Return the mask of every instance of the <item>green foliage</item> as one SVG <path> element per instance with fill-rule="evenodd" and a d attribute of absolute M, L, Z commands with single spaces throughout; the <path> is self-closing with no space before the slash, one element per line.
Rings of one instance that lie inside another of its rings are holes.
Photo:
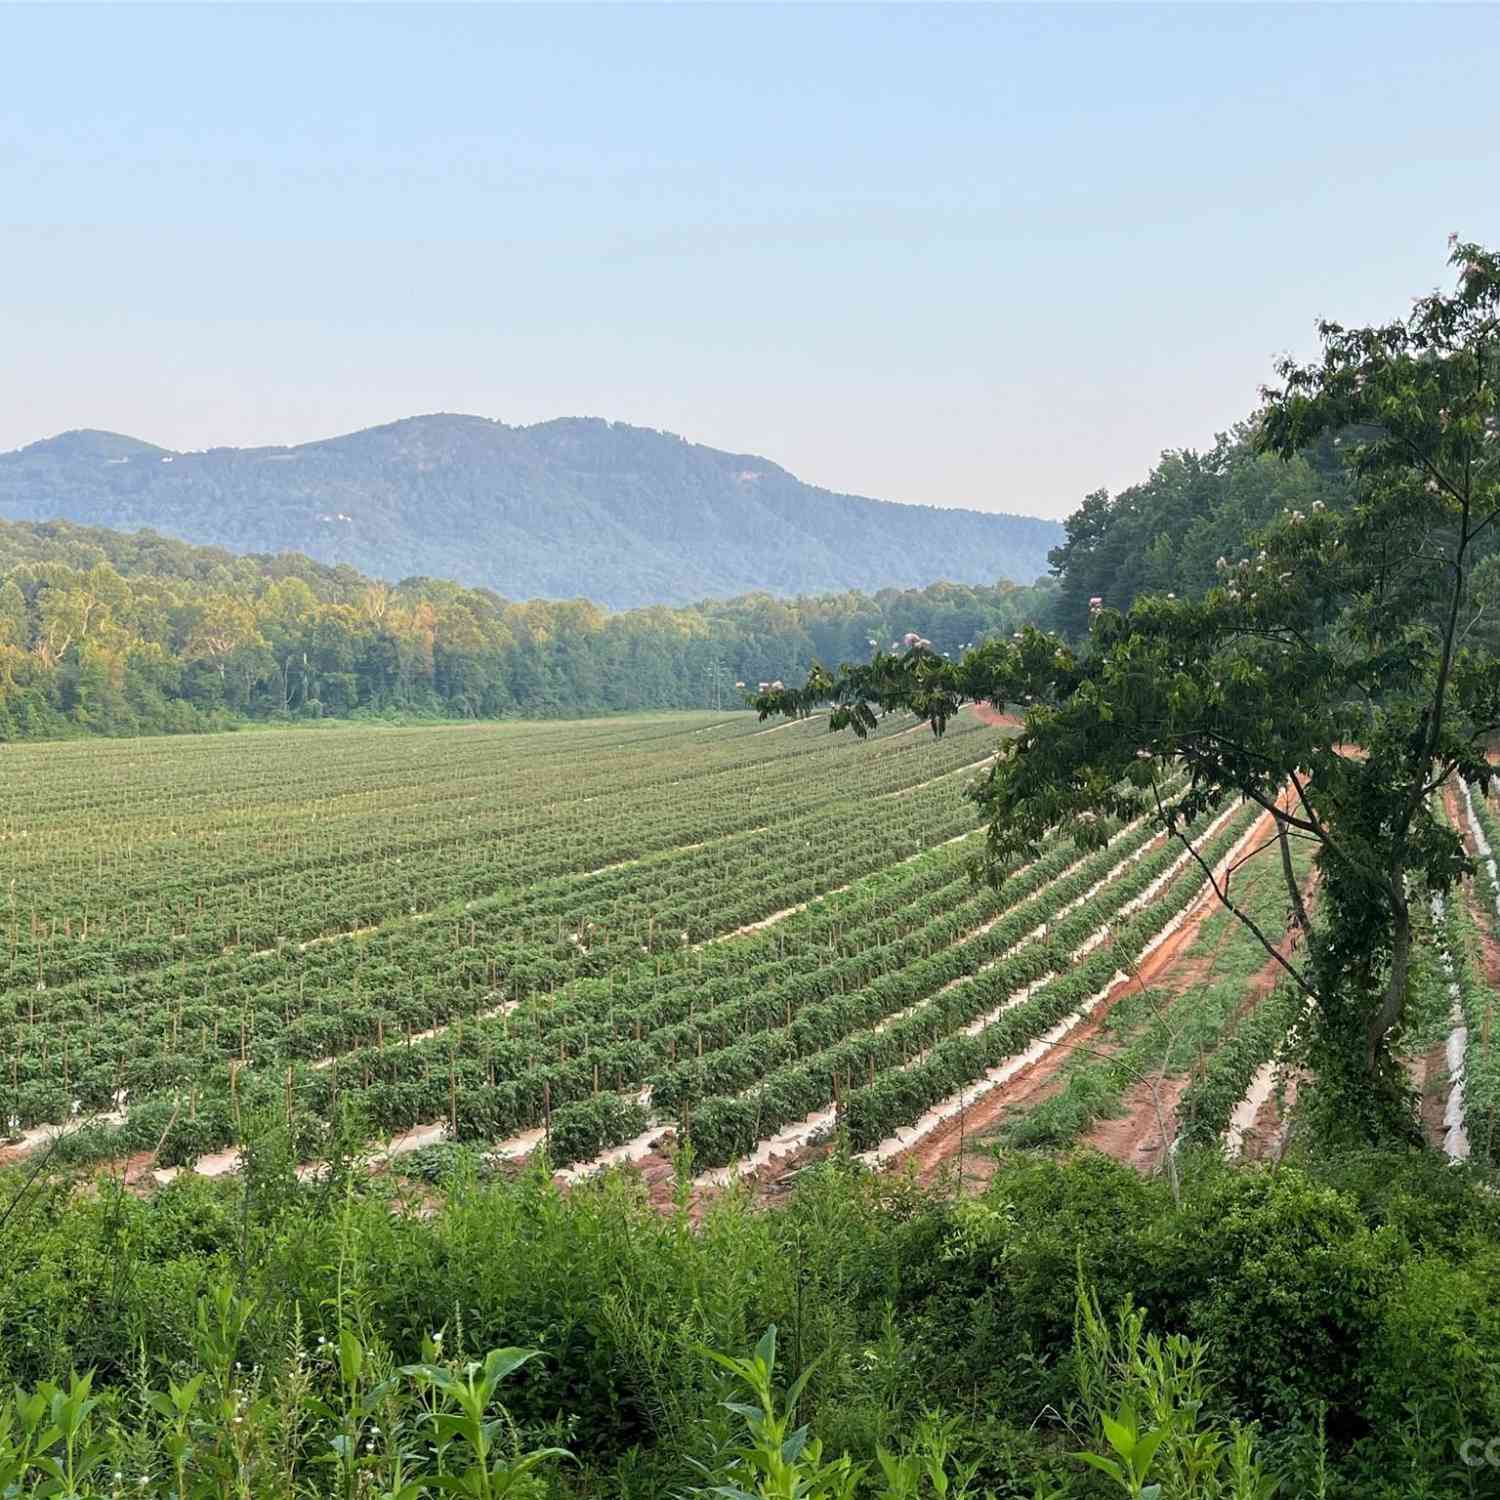
<path fill-rule="evenodd" d="M 1284 1004 L 1282 989 L 1260 1000 L 1252 989 L 1267 957 L 1254 937 L 1221 908 L 1208 916 L 1180 957 L 1183 973 L 1192 977 L 1177 992 L 1137 989 L 1116 1001 L 1105 1015 L 1100 1043 L 1070 1053 L 1061 1071 L 1062 1088 L 1005 1120 L 1001 1134 L 1008 1147 L 1060 1146 L 1074 1140 L 1097 1119 L 1118 1117 L 1130 1091 L 1146 1095 L 1164 1134 L 1175 1129 L 1178 1143 L 1216 1145 L 1258 1068 L 1288 1036 L 1298 1012 Z M 1273 934 L 1287 925 L 1286 896 L 1273 851 L 1263 851 L 1235 874 L 1236 902 Z M 1188 1087 L 1173 1105 L 1162 1083 L 1190 1073 Z M 1305 878 L 1304 861 L 1298 861 L 1295 874 Z"/>
<path fill-rule="evenodd" d="M 1079 1283 L 1074 1348 L 1080 1400 L 1080 1419 L 1091 1423 L 1108 1453 L 1087 1450 L 1079 1454 L 1082 1461 L 1110 1478 L 1118 1491 L 1139 1500 L 1269 1500 L 1281 1486 L 1256 1457 L 1254 1429 L 1215 1413 L 1208 1344 L 1176 1335 L 1146 1334 L 1144 1312 L 1125 1303 L 1112 1326 L 1104 1317 L 1094 1291 Z"/>
<path fill-rule="evenodd" d="M 561 1448 L 528 1444 L 498 1402 L 499 1385 L 536 1354 L 530 1350 L 496 1349 L 479 1361 L 439 1363 L 440 1349 L 429 1339 L 426 1362 L 396 1372 L 346 1324 L 309 1364 L 301 1357 L 269 1379 L 239 1359 L 251 1311 L 222 1283 L 197 1305 L 196 1374 L 158 1387 L 141 1381 L 100 1395 L 90 1373 L 0 1398 L 0 1494 L 74 1500 L 133 1495 L 175 1500 L 285 1500 L 293 1495 L 404 1500 L 451 1493 L 489 1500 L 511 1495 L 535 1500 L 544 1493 L 537 1477 L 546 1466 L 571 1456 Z"/>
<path fill-rule="evenodd" d="M 813 1371 L 806 1367 L 779 1400 L 773 1387 L 776 1359 L 777 1330 L 774 1324 L 769 1327 L 748 1359 L 708 1350 L 702 1352 L 727 1370 L 753 1396 L 753 1405 L 738 1401 L 725 1402 L 726 1409 L 743 1421 L 747 1439 L 710 1478 L 720 1481 L 694 1492 L 734 1500 L 852 1500 L 862 1474 L 846 1456 L 824 1462 L 820 1440 L 811 1436 L 806 1425 L 793 1428 L 797 1403 Z"/>
<path fill-rule="evenodd" d="M 125 735 L 221 728 L 240 721 L 320 722 L 329 718 L 404 719 L 573 716 L 633 709 L 739 705 L 736 683 L 798 675 L 817 657 L 862 660 L 890 635 L 916 630 L 953 653 L 991 633 L 1008 632 L 1042 607 L 1044 590 L 940 583 L 918 590 L 777 599 L 765 594 L 609 615 L 586 601 L 511 603 L 489 591 L 418 577 L 395 586 L 295 555 L 239 557 L 141 532 L 128 535 L 61 524 L 0 523 L 0 742 L 94 734 Z"/>
<path fill-rule="evenodd" d="M 1261 1067 L 1273 1060 L 1293 1036 L 1306 1005 L 1300 993 L 1290 984 L 1282 984 L 1220 1038 L 1179 1101 L 1177 1111 L 1183 1144 L 1216 1147 L 1229 1125 L 1235 1106 L 1244 1098 Z"/>
<path fill-rule="evenodd" d="M 1283 1476 L 1282 1493 L 1357 1500 L 1465 1493 L 1457 1445 L 1500 1424 L 1500 1208 L 1466 1173 L 1384 1153 L 1268 1172 L 1191 1162 L 1180 1207 L 1163 1186 L 1094 1155 L 1069 1163 L 1012 1158 L 981 1199 L 954 1202 L 838 1167 L 806 1175 L 788 1203 L 770 1214 L 734 1194 L 719 1199 L 699 1224 L 651 1206 L 628 1176 L 560 1192 L 541 1174 L 489 1184 L 454 1176 L 415 1213 L 390 1181 L 352 1179 L 338 1194 L 294 1179 L 286 1196 L 249 1182 L 184 1181 L 143 1200 L 112 1186 L 26 1195 L 11 1226 L 0 1288 L 0 1379 L 22 1390 L 0 1404 L 0 1464 L 29 1464 L 27 1484 L 41 1483 L 40 1457 L 85 1495 L 234 1496 L 241 1500 L 453 1493 L 654 1497 L 728 1485 L 751 1495 L 853 1490 L 860 1500 L 965 1500 L 1034 1493 L 1104 1497 L 1113 1481 L 1073 1456 L 1092 1451 L 1161 1500 L 1260 1500 L 1268 1474 Z M 699 1351 L 753 1351 L 721 1362 Z"/>
<path fill-rule="evenodd" d="M 548 1461 L 572 1456 L 560 1447 L 545 1447 L 519 1452 L 519 1444 L 505 1441 L 515 1433 L 496 1395 L 502 1382 L 539 1352 L 511 1347 L 490 1351 L 482 1361 L 471 1361 L 456 1371 L 430 1360 L 401 1370 L 434 1396 L 439 1404 L 428 1412 L 430 1440 L 438 1456 L 439 1470 L 431 1485 L 442 1492 L 470 1496 L 474 1500 L 496 1500 L 513 1493 L 525 1493 L 531 1476 Z M 340 1364 L 357 1363 L 359 1343 L 341 1329 Z M 421 1493 L 420 1479 L 412 1485 L 412 1493 Z"/>
<path fill-rule="evenodd" d="M 912 710 L 941 732 L 966 698 L 1026 705 L 1026 725 L 973 794 L 987 823 L 991 872 L 1035 849 L 1050 830 L 1066 825 L 1085 846 L 1102 839 L 1102 819 L 1155 814 L 1170 833 L 1231 792 L 1258 802 L 1285 836 L 1313 841 L 1320 897 L 1306 958 L 1283 966 L 1313 1007 L 1307 1055 L 1321 1077 L 1315 1097 L 1321 1134 L 1360 1141 L 1414 1134 L 1407 1089 L 1393 1050 L 1406 1016 L 1414 935 L 1411 900 L 1447 890 L 1468 864 L 1460 840 L 1433 807 L 1433 793 L 1457 774 L 1487 789 L 1494 775 L 1486 744 L 1500 726 L 1500 656 L 1467 637 L 1470 584 L 1500 505 L 1500 260 L 1475 245 L 1454 245 L 1457 291 L 1420 298 L 1408 320 L 1375 329 L 1323 324 L 1324 359 L 1306 367 L 1287 360 L 1255 431 L 1258 448 L 1289 461 L 1325 439 L 1343 454 L 1354 503 L 1286 510 L 1240 561 L 1220 560 L 1221 583 L 1198 598 L 1145 594 L 1121 610 L 1094 599 L 1089 637 L 1077 650 L 1033 628 L 948 662 L 918 643 L 864 666 L 814 670 L 803 687 L 760 694 L 760 712 L 798 714 L 831 700 L 831 725 L 867 733 L 884 711 Z M 1188 768 L 1190 787 L 1174 797 L 1160 783 L 1169 767 Z"/>
<path fill-rule="evenodd" d="M 1123 613 L 1146 594 L 1200 597 L 1221 581 L 1216 559 L 1244 555 L 1255 534 L 1291 510 L 1342 509 L 1350 503 L 1351 491 L 1334 445 L 1322 442 L 1309 454 L 1286 464 L 1257 451 L 1255 423 L 1245 423 L 1218 437 L 1209 452 L 1167 452 L 1146 480 L 1112 497 L 1102 490 L 1090 495 L 1065 521 L 1066 539 L 1048 555 L 1059 584 L 1048 621 L 1073 640 L 1088 635 L 1092 599 Z"/>

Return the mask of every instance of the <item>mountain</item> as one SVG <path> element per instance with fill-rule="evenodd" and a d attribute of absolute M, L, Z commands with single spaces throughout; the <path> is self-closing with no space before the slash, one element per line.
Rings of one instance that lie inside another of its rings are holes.
<path fill-rule="evenodd" d="M 1063 540 L 1058 523 L 1029 517 L 891 503 L 813 488 L 764 458 L 721 452 L 662 432 L 594 419 L 561 419 L 522 428 L 464 415 L 430 415 L 294 447 L 176 452 L 108 432 L 74 431 L 0 456 L 0 519 L 68 521 L 119 528 L 149 527 L 179 539 L 251 552 L 299 551 L 325 563 L 347 563 L 390 581 L 422 574 L 493 589 L 509 598 L 585 596 L 613 609 L 730 596 L 758 590 L 784 594 L 921 586 L 943 578 L 968 583 L 1031 580 L 1045 571 L 1048 549 Z"/>

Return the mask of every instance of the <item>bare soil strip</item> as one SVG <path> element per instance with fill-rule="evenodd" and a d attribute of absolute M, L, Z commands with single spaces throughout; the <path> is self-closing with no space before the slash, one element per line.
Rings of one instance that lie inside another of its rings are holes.
<path fill-rule="evenodd" d="M 1193 943 L 1217 898 L 1206 882 L 1197 898 L 1170 932 L 1134 965 L 1132 974 L 1116 980 L 1086 1018 L 1071 1027 L 1033 1063 L 926 1132 L 906 1150 L 888 1159 L 887 1165 L 914 1172 L 920 1182 L 930 1183 L 979 1135 L 992 1129 L 1007 1112 L 1044 1097 L 1070 1053 L 1081 1046 L 1095 1047 L 1100 1041 L 1108 1014 L 1119 1001 L 1135 989 L 1154 986 Z M 1263 841 L 1273 823 L 1269 812 L 1256 821 L 1227 858 L 1237 858 L 1243 850 Z"/>
<path fill-rule="evenodd" d="M 1217 907 L 1217 898 L 1207 885 L 1179 928 L 1140 964 L 1133 976 L 1118 982 L 1090 1017 L 1025 1071 L 937 1128 L 900 1159 L 914 1169 L 919 1181 L 928 1183 L 957 1164 L 964 1184 L 983 1183 L 993 1173 L 994 1163 L 985 1141 L 1004 1117 L 1036 1106 L 1063 1086 L 1061 1072 L 1070 1054 L 1082 1048 L 1109 1056 L 1120 1050 L 1105 1024 L 1112 1008 L 1137 988 L 1163 988 L 1174 999 L 1206 979 L 1218 952 L 1186 957 L 1201 936 L 1203 924 Z M 1155 1170 L 1176 1134 L 1175 1111 L 1191 1077 L 1142 1079 L 1125 1097 L 1126 1113 L 1117 1119 L 1098 1121 L 1082 1142 L 1145 1171 Z M 1269 956 L 1247 987 L 1236 1016 L 1245 1015 L 1270 994 L 1284 970 Z M 1275 826 L 1269 812 L 1256 822 L 1242 844 L 1247 849 L 1264 843 Z M 1278 946 L 1284 957 L 1290 952 L 1297 935 L 1289 930 Z M 967 1154 L 973 1146 L 981 1149 L 972 1158 Z M 1164 1122 L 1158 1118 L 1158 1098 Z"/>
<path fill-rule="evenodd" d="M 1022 727 L 1022 720 L 1015 715 L 998 710 L 988 703 L 980 702 L 965 705 L 963 711 L 969 712 L 982 723 L 994 727 L 1013 728 L 1017 729 Z"/>

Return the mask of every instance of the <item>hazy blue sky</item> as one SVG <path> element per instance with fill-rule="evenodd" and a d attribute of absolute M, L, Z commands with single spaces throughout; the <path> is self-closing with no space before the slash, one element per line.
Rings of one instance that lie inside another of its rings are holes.
<path fill-rule="evenodd" d="M 0 449 L 79 425 L 113 428 L 178 448 L 307 440 L 421 411 L 469 411 L 521 423 L 564 414 L 606 415 L 775 459 L 809 481 L 889 498 L 1063 515 L 1091 488 L 1140 478 L 1163 447 L 1199 445 L 1247 412 L 1278 351 L 1312 349 L 1314 317 L 1385 318 L 1441 279 L 1447 232 L 1500 243 L 1500 7 L 1079 7 L 134 8 L 0 8 Z"/>

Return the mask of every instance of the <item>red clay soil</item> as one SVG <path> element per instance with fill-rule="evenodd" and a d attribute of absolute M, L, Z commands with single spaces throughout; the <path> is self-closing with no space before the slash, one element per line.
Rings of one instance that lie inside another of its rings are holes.
<path fill-rule="evenodd" d="M 1021 719 L 1012 714 L 1003 712 L 984 702 L 977 702 L 965 706 L 966 710 L 981 722 L 992 727 L 1019 728 L 1023 725 Z"/>
<path fill-rule="evenodd" d="M 990 1150 L 971 1156 L 970 1147 L 982 1145 L 1005 1115 L 1033 1107 L 1063 1086 L 1061 1072 L 1069 1054 L 1083 1047 L 1108 1057 L 1119 1047 L 1108 1035 L 1105 1024 L 1110 1009 L 1136 986 L 1165 988 L 1174 999 L 1208 978 L 1216 964 L 1217 950 L 1188 959 L 1183 957 L 1200 936 L 1203 923 L 1215 908 L 1216 896 L 1207 891 L 1178 930 L 1141 965 L 1137 976 L 1117 984 L 1095 1014 L 1026 1072 L 978 1102 L 963 1118 L 946 1122 L 898 1160 L 925 1183 L 957 1167 L 963 1187 L 984 1185 L 998 1166 Z M 1081 1142 L 1147 1173 L 1156 1169 L 1175 1130 L 1175 1109 L 1190 1083 L 1190 1075 L 1156 1081 L 1156 1099 L 1150 1081 L 1142 1079 L 1124 1096 L 1125 1113 L 1117 1118 L 1097 1122 Z M 1234 1017 L 1238 1020 L 1269 996 L 1285 970 L 1269 956 L 1247 985 Z M 1280 1121 L 1274 1099 L 1267 1105 L 1263 1139 L 1270 1143 L 1281 1139 Z M 1268 837 L 1273 824 L 1268 813 L 1257 825 L 1252 847 Z M 1301 934 L 1289 929 L 1277 950 L 1288 957 Z M 1158 1116 L 1158 1101 L 1166 1126 L 1166 1140 Z"/>
<path fill-rule="evenodd" d="M 1096 1122 L 1081 1143 L 1148 1173 L 1155 1171 L 1163 1159 L 1169 1140 L 1176 1135 L 1176 1109 L 1192 1080 L 1192 1073 L 1164 1078 L 1157 1074 L 1136 1084 L 1124 1098 L 1125 1115 Z M 1173 999 L 1208 981 L 1216 965 L 1219 951 L 1233 929 L 1227 924 L 1213 952 L 1177 964 L 1165 987 Z M 1231 1019 L 1237 1024 L 1267 998 L 1286 972 L 1281 963 L 1269 956 L 1247 983 Z M 1269 1113 L 1264 1141 L 1279 1139 L 1280 1123 L 1274 1094 L 1260 1114 Z M 1282 958 L 1289 958 L 1302 936 L 1295 927 L 1289 927 L 1276 947 Z M 1259 1115 L 1253 1129 L 1259 1133 L 1263 1123 Z M 1312 887 L 1310 880 L 1304 888 L 1305 899 Z"/>
<path fill-rule="evenodd" d="M 1154 1174 L 1162 1164 L 1169 1140 L 1175 1138 L 1177 1108 L 1191 1081 L 1191 1075 L 1184 1074 L 1163 1079 L 1158 1075 L 1137 1082 L 1122 1100 L 1126 1113 L 1118 1118 L 1098 1121 L 1082 1139 L 1084 1146 L 1101 1152 L 1148 1175 Z M 1158 1099 L 1153 1096 L 1153 1084 L 1159 1097 L 1160 1119 L 1158 1115 Z"/>
<path fill-rule="evenodd" d="M 1061 1085 L 1058 1075 L 1070 1054 L 1082 1046 L 1104 1053 L 1111 1045 L 1105 1034 L 1105 1021 L 1115 1005 L 1134 989 L 1151 987 L 1166 978 L 1196 940 L 1217 899 L 1211 891 L 1205 891 L 1173 934 L 1136 967 L 1134 975 L 1117 982 L 1091 1016 L 1023 1073 L 981 1098 L 971 1109 L 943 1123 L 893 1162 L 894 1168 L 914 1171 L 919 1182 L 928 1183 L 956 1164 L 953 1159 L 1009 1112 L 1036 1104 Z M 1266 838 L 1274 824 L 1269 812 L 1255 826 L 1255 842 Z M 972 1180 L 971 1163 L 964 1162 L 961 1171 L 965 1182 Z M 1156 1127 L 1148 1099 L 1147 1111 L 1151 1130 Z"/>
<path fill-rule="evenodd" d="M 1429 1146 L 1441 1150 L 1446 1135 L 1445 1116 L 1449 1084 L 1445 1039 L 1436 1043 L 1416 1061 L 1411 1070 L 1413 1081 L 1420 1094 L 1419 1117 L 1424 1138 Z"/>
<path fill-rule="evenodd" d="M 824 1143 L 772 1158 L 759 1168 L 744 1173 L 738 1184 L 741 1190 L 748 1189 L 755 1204 L 760 1207 L 772 1206 L 787 1196 L 799 1171 L 828 1155 L 831 1145 Z M 657 1211 L 668 1215 L 676 1212 L 679 1198 L 677 1171 L 674 1160 L 676 1133 L 668 1127 L 650 1154 L 635 1163 L 634 1169 L 639 1175 L 650 1203 Z M 688 1221 L 698 1225 L 711 1205 L 726 1189 L 711 1187 L 699 1187 L 692 1190 L 687 1205 Z"/>
<path fill-rule="evenodd" d="M 1443 802 L 1445 813 L 1453 827 L 1459 831 L 1466 853 L 1477 862 L 1479 858 L 1477 846 L 1457 789 L 1451 781 L 1443 787 Z"/>
<path fill-rule="evenodd" d="M 1488 987 L 1493 990 L 1500 990 L 1500 947 L 1471 882 L 1464 882 L 1464 892 L 1470 914 L 1479 936 L 1483 969 Z"/>

